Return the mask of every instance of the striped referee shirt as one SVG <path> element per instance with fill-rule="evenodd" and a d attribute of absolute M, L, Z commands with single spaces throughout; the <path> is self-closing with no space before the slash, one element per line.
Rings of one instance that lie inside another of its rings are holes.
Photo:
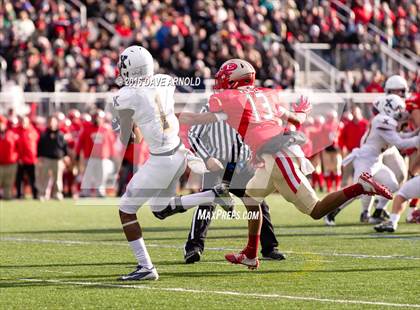
<path fill-rule="evenodd" d="M 189 142 L 194 152 L 206 161 L 210 156 L 224 162 L 243 162 L 249 160 L 251 156 L 251 152 L 248 146 L 243 142 L 241 137 L 236 130 L 232 128 L 224 121 L 212 123 L 195 125 L 190 128 L 188 135 Z M 201 109 L 200 113 L 210 112 L 208 104 Z"/>

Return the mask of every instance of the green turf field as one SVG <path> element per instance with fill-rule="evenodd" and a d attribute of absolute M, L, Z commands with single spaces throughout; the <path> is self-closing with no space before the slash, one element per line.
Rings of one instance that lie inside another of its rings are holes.
<path fill-rule="evenodd" d="M 249 271 L 245 267 L 231 265 L 224 261 L 224 254 L 231 249 L 240 250 L 246 243 L 246 222 L 242 220 L 215 220 L 209 231 L 207 247 L 201 262 L 191 265 L 184 265 L 182 248 L 188 232 L 192 211 L 161 221 L 154 218 L 146 206 L 139 213 L 149 251 L 160 275 L 159 281 L 126 283 L 115 281 L 118 276 L 132 271 L 136 263 L 120 229 L 117 206 L 80 206 L 71 201 L 42 203 L 30 201 L 0 202 L 0 229 L 1 233 L 0 252 L 0 309 L 60 309 L 64 308 L 141 309 L 207 309 L 312 309 L 408 307 L 420 308 L 420 296 L 418 292 L 420 276 L 420 225 L 401 224 L 397 234 L 385 235 L 374 233 L 371 225 L 358 224 L 359 207 L 357 202 L 338 216 L 338 227 L 324 227 L 322 221 L 314 221 L 300 213 L 277 196 L 269 198 L 272 214 L 272 218 L 280 244 L 280 249 L 287 254 L 287 260 L 279 262 L 263 261 L 258 271 Z"/>

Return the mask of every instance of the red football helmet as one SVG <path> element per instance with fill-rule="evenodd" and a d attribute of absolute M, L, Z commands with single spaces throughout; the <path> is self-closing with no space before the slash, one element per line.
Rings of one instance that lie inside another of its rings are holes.
<path fill-rule="evenodd" d="M 255 81 L 255 76 L 256 72 L 252 65 L 248 62 L 240 59 L 231 59 L 222 64 L 215 76 L 215 82 L 214 89 L 218 90 L 223 89 L 234 89 L 243 86 L 253 86 Z"/>

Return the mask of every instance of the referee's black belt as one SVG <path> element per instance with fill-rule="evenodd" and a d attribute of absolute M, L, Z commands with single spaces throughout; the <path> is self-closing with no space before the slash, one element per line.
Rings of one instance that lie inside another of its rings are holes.
<path fill-rule="evenodd" d="M 156 156 L 170 156 L 174 155 L 183 144 L 181 140 L 178 145 L 173 149 L 169 151 L 161 153 L 158 153 L 158 154 L 150 152 L 151 155 Z"/>

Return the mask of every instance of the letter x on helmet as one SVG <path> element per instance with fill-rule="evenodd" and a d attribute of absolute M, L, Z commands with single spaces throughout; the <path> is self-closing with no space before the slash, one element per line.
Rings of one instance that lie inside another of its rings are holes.
<path fill-rule="evenodd" d="M 231 59 L 222 64 L 215 76 L 215 82 L 214 89 L 218 90 L 221 89 L 234 89 L 243 86 L 253 86 L 255 81 L 255 76 L 256 72 L 252 65 L 248 62 L 240 59 Z"/>

